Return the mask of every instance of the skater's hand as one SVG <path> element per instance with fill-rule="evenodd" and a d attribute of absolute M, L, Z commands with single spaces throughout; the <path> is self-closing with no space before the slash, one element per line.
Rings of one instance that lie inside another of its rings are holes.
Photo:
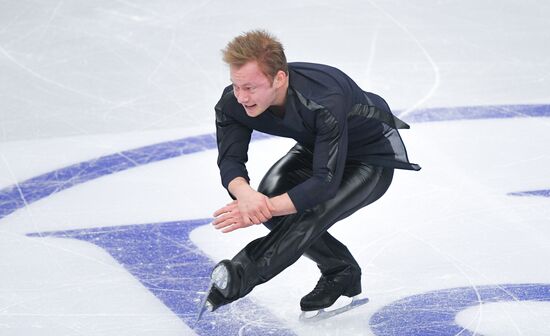
<path fill-rule="evenodd" d="M 246 221 L 244 216 L 243 216 L 239 206 L 240 201 L 236 200 L 232 202 L 214 212 L 214 217 L 216 217 L 212 223 L 216 229 L 220 230 L 221 229 L 223 233 L 227 233 L 233 231 L 237 229 L 244 228 L 251 226 L 255 224 L 259 224 L 271 218 L 271 213 L 268 218 L 257 222 L 250 220 Z M 273 207 L 268 199 L 269 208 L 272 212 Z"/>
<path fill-rule="evenodd" d="M 252 189 L 251 188 L 248 192 L 240 194 L 237 198 L 237 204 L 244 223 L 248 226 L 254 224 L 260 224 L 269 220 L 272 216 L 272 212 L 275 210 L 269 198 L 263 194 Z"/>
<path fill-rule="evenodd" d="M 265 222 L 271 218 L 275 209 L 270 199 L 265 195 L 251 188 L 247 181 L 241 177 L 237 177 L 228 184 L 228 189 L 232 195 L 234 195 L 238 202 L 237 203 L 242 219 L 247 226 L 254 224 L 259 224 Z"/>
<path fill-rule="evenodd" d="M 217 230 L 221 229 L 223 233 L 227 233 L 233 231 L 237 229 L 244 228 L 253 225 L 252 223 L 248 224 L 245 223 L 239 209 L 238 205 L 238 201 L 234 201 L 216 211 L 214 214 L 215 219 L 212 223 Z"/>

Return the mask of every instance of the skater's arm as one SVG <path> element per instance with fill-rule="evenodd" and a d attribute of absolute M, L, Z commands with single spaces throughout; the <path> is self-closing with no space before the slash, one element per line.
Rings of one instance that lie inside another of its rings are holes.
<path fill-rule="evenodd" d="M 245 181 L 249 181 L 248 173 L 245 165 L 248 160 L 248 148 L 252 133 L 252 129 L 237 121 L 231 114 L 231 107 L 225 108 L 225 104 L 229 102 L 233 94 L 227 91 L 228 87 L 215 108 L 216 112 L 216 137 L 218 152 L 217 164 L 219 168 L 222 184 L 229 192 L 231 197 L 235 198 L 228 187 L 229 183 L 238 178 L 240 178 Z"/>
<path fill-rule="evenodd" d="M 256 203 L 260 206 L 266 204 L 268 212 L 262 209 L 261 214 L 264 217 L 257 217 L 262 219 L 258 222 L 254 221 L 254 224 L 259 224 L 265 222 L 273 216 L 281 216 L 296 213 L 297 211 L 292 201 L 287 193 L 275 197 L 269 198 L 251 188 L 247 181 L 243 178 L 235 178 L 229 185 L 229 190 L 239 201 L 248 198 L 246 197 L 255 198 L 258 202 Z"/>

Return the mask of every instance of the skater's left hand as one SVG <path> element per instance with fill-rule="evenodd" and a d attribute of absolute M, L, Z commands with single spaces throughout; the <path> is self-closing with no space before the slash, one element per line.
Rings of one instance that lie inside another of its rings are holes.
<path fill-rule="evenodd" d="M 254 223 L 250 222 L 247 224 L 244 220 L 240 212 L 238 205 L 238 201 L 236 200 L 232 202 L 221 208 L 214 213 L 215 220 L 212 223 L 216 229 L 220 230 L 221 229 L 223 233 L 227 233 L 235 230 L 248 227 L 254 225 Z"/>

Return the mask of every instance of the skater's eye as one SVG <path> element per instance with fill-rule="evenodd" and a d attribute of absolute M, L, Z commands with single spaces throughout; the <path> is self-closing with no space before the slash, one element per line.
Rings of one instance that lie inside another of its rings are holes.
<path fill-rule="evenodd" d="M 233 85 L 233 90 L 236 92 L 240 92 L 242 91 L 248 93 L 253 93 L 257 90 L 257 86 L 246 86 L 240 87 L 236 85 Z"/>

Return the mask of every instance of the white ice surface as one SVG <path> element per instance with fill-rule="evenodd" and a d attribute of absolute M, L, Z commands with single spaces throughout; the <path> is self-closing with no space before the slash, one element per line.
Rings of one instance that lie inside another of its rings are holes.
<path fill-rule="evenodd" d="M 382 94 L 395 109 L 409 113 L 414 108 L 502 104 L 549 103 L 550 97 L 550 4 L 539 1 L 321 1 L 233 2 L 215 1 L 179 2 L 166 0 L 155 2 L 17 1 L 0 3 L 0 188 L 11 186 L 38 175 L 73 164 L 149 144 L 213 132 L 213 107 L 229 77 L 218 52 L 231 37 L 250 28 L 263 27 L 273 31 L 285 44 L 289 60 L 324 62 L 343 68 L 365 89 Z M 347 244 L 363 267 L 363 285 L 372 302 L 360 310 L 314 327 L 297 323 L 299 297 L 311 289 L 318 276 L 313 264 L 302 259 L 274 280 L 255 289 L 250 298 L 265 306 L 276 307 L 272 312 L 300 335 L 371 335 L 367 318 L 383 306 L 407 296 L 444 288 L 507 283 L 550 283 L 550 209 L 548 197 L 507 197 L 508 192 L 548 189 L 550 122 L 547 117 L 498 120 L 474 120 L 415 124 L 402 133 L 412 160 L 424 166 L 420 173 L 397 171 L 391 188 L 381 200 L 335 226 L 330 232 Z M 0 220 L 0 335 L 190 335 L 194 332 L 102 249 L 74 240 L 26 237 L 25 233 L 125 225 L 207 217 L 228 200 L 215 169 L 216 152 L 211 150 L 163 161 L 93 180 L 38 201 Z M 456 321 L 463 326 L 474 326 L 482 335 L 550 335 L 548 303 L 493 303 L 461 312 Z M 195 230 L 190 238 L 214 260 L 230 257 L 250 240 L 267 232 L 261 226 L 224 236 L 207 226 Z M 269 166 L 293 144 L 289 140 L 271 139 L 251 145 L 249 169 L 255 185 Z"/>
<path fill-rule="evenodd" d="M 202 125 L 213 121 L 212 107 L 228 80 L 227 68 L 220 60 L 220 50 L 229 39 L 244 31 L 259 27 L 269 29 L 285 43 L 288 60 L 328 63 L 341 68 L 352 76 L 362 87 L 385 97 L 394 109 L 409 111 L 417 107 L 547 102 L 550 65 L 548 54 L 550 4 L 542 1 L 425 1 L 368 1 L 286 0 L 262 4 L 249 0 L 233 3 L 219 0 L 186 2 L 166 0 L 152 2 L 142 1 L 40 1 L 23 0 L 14 2 L 0 2 L 0 89 L 2 100 L 0 115 L 0 140 L 8 140 L 149 130 Z"/>

